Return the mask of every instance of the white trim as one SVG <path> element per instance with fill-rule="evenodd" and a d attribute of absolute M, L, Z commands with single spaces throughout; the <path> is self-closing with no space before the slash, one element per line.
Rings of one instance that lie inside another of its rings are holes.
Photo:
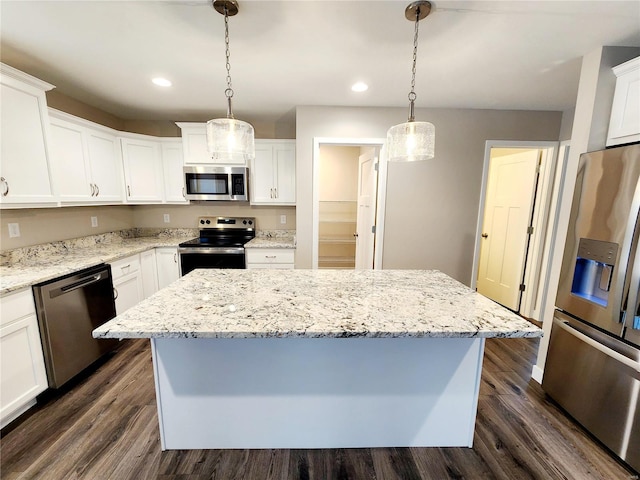
<path fill-rule="evenodd" d="M 536 365 L 534 365 L 532 369 L 532 374 L 531 372 L 532 379 L 533 379 L 540 384 L 542 384 L 543 379 L 544 371 Z"/>
<path fill-rule="evenodd" d="M 352 138 L 330 137 L 313 137 L 312 173 L 313 177 L 312 182 L 312 269 L 318 269 L 318 259 L 319 243 L 318 239 L 319 221 L 319 169 L 320 145 L 357 146 L 377 146 L 381 147 L 380 158 L 380 168 L 378 172 L 377 205 L 374 265 L 374 269 L 381 269 L 382 259 L 383 243 L 382 233 L 384 230 L 384 209 L 386 194 L 386 177 L 387 173 L 386 162 L 386 153 L 384 162 L 382 161 L 385 141 L 385 138 Z M 380 199 L 382 194 L 384 198 Z"/>
<path fill-rule="evenodd" d="M 511 141 L 487 140 L 485 144 L 485 154 L 483 168 L 482 182 L 479 203 L 473 261 L 472 276 L 470 280 L 470 285 L 472 289 L 476 289 L 479 265 L 480 243 L 485 204 L 485 199 L 488 179 L 488 175 L 491 153 L 491 148 L 525 148 L 538 149 L 546 151 L 546 159 L 554 158 L 558 148 L 558 142 L 554 141 Z M 545 186 L 547 193 L 544 203 L 540 204 L 540 198 L 536 197 L 536 209 L 544 211 L 549 211 L 548 205 L 550 201 L 548 193 L 550 191 L 548 186 Z M 542 255 L 550 248 L 548 243 L 545 243 Z M 542 185 L 539 185 L 538 191 L 541 192 Z M 532 252 L 532 244 L 528 247 Z M 541 234 L 539 241 L 543 240 Z M 546 173 L 551 176 L 551 171 Z M 542 230 L 542 226 L 538 228 Z"/>

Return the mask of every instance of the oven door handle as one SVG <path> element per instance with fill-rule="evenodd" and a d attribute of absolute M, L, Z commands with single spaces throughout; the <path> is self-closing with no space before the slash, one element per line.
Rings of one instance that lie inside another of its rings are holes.
<path fill-rule="evenodd" d="M 194 253 L 199 254 L 244 254 L 245 252 L 244 247 L 231 247 L 227 248 L 221 247 L 179 247 L 178 252 L 180 254 L 190 254 Z"/>

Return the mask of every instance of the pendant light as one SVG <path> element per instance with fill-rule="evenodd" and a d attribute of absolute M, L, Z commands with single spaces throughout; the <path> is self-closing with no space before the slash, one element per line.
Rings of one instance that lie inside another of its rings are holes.
<path fill-rule="evenodd" d="M 415 91 L 415 81 L 418 39 L 419 21 L 429 15 L 432 4 L 428 1 L 415 1 L 405 8 L 405 17 L 409 20 L 415 22 L 411 90 L 408 96 L 410 102 L 409 109 L 409 117 L 407 122 L 391 127 L 387 134 L 387 144 L 389 160 L 397 162 L 406 162 L 432 159 L 434 155 L 435 137 L 435 128 L 433 124 L 428 122 L 416 122 L 414 118 L 414 103 L 417 97 Z"/>
<path fill-rule="evenodd" d="M 232 98 L 234 93 L 232 87 L 230 69 L 229 33 L 228 22 L 229 16 L 235 16 L 238 12 L 238 3 L 234 0 L 213 0 L 213 8 L 224 16 L 225 28 L 225 38 L 226 70 L 227 70 L 225 95 L 227 99 L 227 118 L 218 118 L 207 121 L 206 128 L 208 150 L 214 159 L 230 163 L 244 163 L 255 157 L 254 128 L 248 123 L 234 118 L 232 110 Z"/>

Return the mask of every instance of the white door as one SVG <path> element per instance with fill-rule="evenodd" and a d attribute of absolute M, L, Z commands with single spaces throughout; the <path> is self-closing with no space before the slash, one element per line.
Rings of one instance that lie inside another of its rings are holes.
<path fill-rule="evenodd" d="M 376 203 L 377 179 L 376 162 L 377 164 L 380 149 L 376 148 L 359 157 L 359 167 L 357 201 L 356 250 L 355 269 L 372 269 L 373 267 L 375 234 L 372 229 L 375 225 Z"/>
<path fill-rule="evenodd" d="M 518 312 L 521 294 L 520 287 L 523 277 L 528 241 L 528 233 L 533 205 L 539 156 L 539 150 L 526 150 L 522 152 L 489 159 L 490 163 L 484 214 L 477 286 L 477 291 L 510 309 Z"/>

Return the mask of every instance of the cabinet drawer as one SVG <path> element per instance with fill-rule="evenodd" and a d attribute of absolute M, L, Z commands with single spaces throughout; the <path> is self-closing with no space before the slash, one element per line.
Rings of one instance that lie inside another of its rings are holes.
<path fill-rule="evenodd" d="M 139 255 L 134 255 L 111 263 L 113 281 L 126 275 L 140 271 L 141 268 L 140 263 L 140 259 Z"/>
<path fill-rule="evenodd" d="M 0 325 L 5 325 L 19 319 L 31 315 L 35 315 L 35 307 L 33 294 L 31 289 L 26 289 L 21 291 L 4 296 L 0 300 Z"/>
<path fill-rule="evenodd" d="M 280 264 L 285 263 L 289 263 L 293 264 L 295 260 L 295 249 L 246 249 L 246 260 L 247 264 L 259 263 L 260 264 L 269 264 L 276 263 Z"/>

